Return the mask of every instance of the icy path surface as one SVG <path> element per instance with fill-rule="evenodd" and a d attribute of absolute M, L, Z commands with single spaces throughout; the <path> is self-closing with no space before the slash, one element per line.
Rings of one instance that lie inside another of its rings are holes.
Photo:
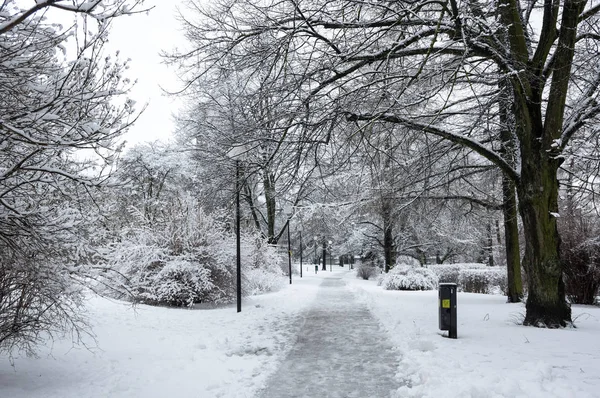
<path fill-rule="evenodd" d="M 364 304 L 358 302 L 339 276 L 325 279 L 322 283 L 314 305 L 306 314 L 305 322 L 300 330 L 296 344 L 277 371 L 268 381 L 267 387 L 258 396 L 262 398 L 306 397 L 389 397 L 399 386 L 395 376 L 399 358 L 385 332 Z"/>

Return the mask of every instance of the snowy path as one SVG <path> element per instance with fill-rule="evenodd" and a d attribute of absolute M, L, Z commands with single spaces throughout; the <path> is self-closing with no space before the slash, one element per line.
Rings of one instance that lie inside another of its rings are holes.
<path fill-rule="evenodd" d="M 359 303 L 340 277 L 333 277 L 323 280 L 314 305 L 307 313 L 304 324 L 299 333 L 296 344 L 275 374 L 272 375 L 265 390 L 259 396 L 263 398 L 308 397 L 389 397 L 399 386 L 395 376 L 399 358 L 386 334 L 364 304 Z"/>

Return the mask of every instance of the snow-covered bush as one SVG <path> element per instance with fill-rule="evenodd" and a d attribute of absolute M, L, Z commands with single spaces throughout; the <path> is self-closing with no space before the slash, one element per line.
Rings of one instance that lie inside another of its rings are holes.
<path fill-rule="evenodd" d="M 281 272 L 276 273 L 260 268 L 247 268 L 242 275 L 242 286 L 245 295 L 255 295 L 278 290 L 286 283 L 286 279 L 282 276 Z"/>
<path fill-rule="evenodd" d="M 492 294 L 497 293 L 501 294 L 505 292 L 507 287 L 506 276 L 506 268 L 502 267 L 489 267 L 485 269 L 469 269 L 461 270 L 459 277 L 459 290 L 466 292 L 473 293 Z"/>
<path fill-rule="evenodd" d="M 139 299 L 150 304 L 161 304 L 163 303 L 174 306 L 190 306 L 195 303 L 200 302 L 210 297 L 216 286 L 212 282 L 210 276 L 210 270 L 198 263 L 191 262 L 184 259 L 175 259 L 165 263 L 159 262 L 152 263 L 146 268 L 140 283 L 137 287 L 139 290 Z"/>
<path fill-rule="evenodd" d="M 459 291 L 474 293 L 497 294 L 503 294 L 507 289 L 507 271 L 505 267 L 491 267 L 478 263 L 467 263 L 463 264 L 442 264 L 430 265 L 429 268 L 437 274 L 439 283 L 456 283 Z"/>
<path fill-rule="evenodd" d="M 116 293 L 117 297 L 131 299 L 138 302 L 156 305 L 160 304 L 180 306 L 189 306 L 204 300 L 219 301 L 224 294 L 215 283 L 212 269 L 216 266 L 214 258 L 207 252 L 200 255 L 199 251 L 173 254 L 165 241 L 160 239 L 162 235 L 150 229 L 139 229 L 129 232 L 120 242 L 113 243 L 105 250 L 109 268 L 116 271 L 121 275 L 120 286 L 116 286 L 110 281 L 104 282 L 113 289 L 107 293 Z"/>
<path fill-rule="evenodd" d="M 477 263 L 461 263 L 459 264 L 438 264 L 428 265 L 428 268 L 433 270 L 438 276 L 439 283 L 454 283 L 459 284 L 460 272 L 466 269 L 483 269 L 488 268 L 485 264 Z"/>
<path fill-rule="evenodd" d="M 567 208 L 558 221 L 559 230 L 561 237 L 561 260 L 565 264 L 564 273 L 565 290 L 570 302 L 578 304 L 595 304 L 600 287 L 600 241 L 598 237 L 600 230 L 600 224 L 595 216 L 585 216 L 582 211 Z"/>
<path fill-rule="evenodd" d="M 77 336 L 88 332 L 87 322 L 83 314 L 82 285 L 73 282 L 73 270 L 63 264 L 60 260 L 43 252 L 25 251 L 17 251 L 0 244 L 2 255 L 0 259 L 0 353 L 10 353 L 20 351 L 28 355 L 36 355 L 36 345 L 44 343 L 49 336 L 61 335 L 70 332 Z"/>
<path fill-rule="evenodd" d="M 104 249 L 104 255 L 110 270 L 116 270 L 122 276 L 119 281 L 120 286 L 115 288 L 114 283 L 107 283 L 119 297 L 154 305 L 189 306 L 201 302 L 222 303 L 234 301 L 236 297 L 236 278 L 235 237 L 201 209 L 196 202 L 190 199 L 176 212 L 172 206 L 170 219 L 157 224 L 127 230 L 120 239 Z M 273 248 L 267 245 L 264 239 L 251 234 L 244 234 L 242 238 L 242 290 L 244 294 L 257 294 L 277 289 L 283 281 L 280 265 L 281 259 Z"/>
<path fill-rule="evenodd" d="M 378 274 L 379 274 L 380 270 L 379 268 L 369 264 L 367 264 L 361 263 L 357 268 L 356 275 L 364 280 L 368 280 L 372 277 Z"/>
<path fill-rule="evenodd" d="M 414 267 L 406 265 L 397 265 L 386 274 L 382 274 L 378 281 L 378 285 L 383 286 L 384 289 L 389 290 L 432 290 L 437 289 L 438 283 L 438 276 L 432 270 L 421 267 Z"/>

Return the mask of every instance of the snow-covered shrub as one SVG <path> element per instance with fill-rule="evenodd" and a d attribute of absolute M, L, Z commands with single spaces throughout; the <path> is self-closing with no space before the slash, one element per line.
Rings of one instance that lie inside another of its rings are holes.
<path fill-rule="evenodd" d="M 8 236 L 0 232 L 0 292 L 0 354 L 7 353 L 11 355 L 16 351 L 35 356 L 37 345 L 47 343 L 49 338 L 57 338 L 66 334 L 74 338 L 73 343 L 78 345 L 80 337 L 92 335 L 85 315 L 84 296 L 87 290 L 87 282 L 94 277 L 95 270 L 85 264 L 92 252 L 87 242 L 88 228 L 94 220 L 93 214 L 83 214 L 72 209 L 67 201 L 55 202 L 51 195 L 37 198 L 40 205 L 50 204 L 47 209 L 41 210 L 45 213 L 43 218 L 36 215 L 24 215 L 22 221 L 27 223 L 26 228 L 29 233 L 21 235 L 15 232 L 13 236 Z M 16 221 L 8 217 L 0 228 L 15 228 L 10 223 Z"/>
<path fill-rule="evenodd" d="M 421 267 L 414 267 L 402 264 L 395 267 L 386 274 L 382 274 L 378 281 L 378 285 L 383 286 L 384 289 L 389 290 L 432 290 L 437 289 L 438 283 L 438 277 L 436 273 L 429 269 Z"/>
<path fill-rule="evenodd" d="M 261 269 L 276 275 L 282 275 L 283 269 L 284 267 L 287 274 L 287 257 L 285 258 L 278 252 L 276 247 L 268 244 L 267 239 L 266 239 L 257 233 L 254 234 L 246 234 L 242 235 L 242 248 L 241 252 L 242 258 L 242 262 L 248 267 L 252 269 Z M 284 255 L 287 256 L 287 251 Z"/>
<path fill-rule="evenodd" d="M 364 280 L 368 280 L 372 277 L 376 275 L 380 272 L 379 268 L 369 264 L 363 264 L 365 263 L 358 265 L 356 273 L 357 277 L 361 278 Z"/>
<path fill-rule="evenodd" d="M 122 297 L 150 304 L 188 306 L 201 301 L 220 302 L 229 301 L 235 293 L 231 270 L 236 264 L 224 262 L 221 248 L 227 236 L 223 229 L 192 200 L 180 202 L 179 208 L 171 207 L 171 212 L 161 224 L 147 225 L 124 230 L 119 240 L 108 245 L 103 251 L 104 257 L 109 269 L 117 271 L 122 277 L 120 281 L 122 288 L 116 288 Z"/>
<path fill-rule="evenodd" d="M 286 283 L 286 278 L 283 277 L 281 273 L 276 273 L 260 268 L 247 268 L 242 275 L 243 279 L 243 285 L 244 294 L 249 295 L 253 295 L 265 293 L 278 290 Z"/>
<path fill-rule="evenodd" d="M 433 270 L 438 276 L 438 283 L 455 283 L 459 286 L 460 274 L 462 270 L 469 269 L 483 269 L 488 268 L 485 264 L 477 263 L 462 263 L 458 264 L 433 264 L 428 266 L 428 268 Z"/>
<path fill-rule="evenodd" d="M 482 269 L 467 269 L 461 270 L 459 277 L 459 290 L 471 293 L 496 294 L 494 293 L 502 294 L 506 292 L 507 284 L 507 272 L 505 267 L 489 267 Z"/>
<path fill-rule="evenodd" d="M 150 264 L 147 268 L 140 283 L 137 287 L 139 290 L 139 299 L 148 304 L 165 304 L 175 306 L 190 306 L 196 303 L 209 299 L 216 286 L 212 282 L 210 276 L 210 270 L 198 263 L 194 263 L 183 259 L 174 259 L 165 263 L 159 262 Z"/>
<path fill-rule="evenodd" d="M 1 244 L 2 256 L 0 260 L 0 353 L 10 353 L 20 351 L 28 355 L 35 355 L 37 345 L 46 342 L 48 337 L 72 332 L 75 337 L 88 332 L 88 326 L 83 313 L 82 286 L 73 282 L 72 269 L 46 253 L 35 253 L 31 251 L 16 251 Z"/>
<path fill-rule="evenodd" d="M 442 264 L 430 265 L 429 269 L 433 270 L 438 276 L 438 283 L 456 283 L 459 291 L 474 293 L 497 294 L 504 294 L 507 290 L 507 271 L 505 267 L 490 267 L 480 263 L 465 263 L 463 264 Z"/>
<path fill-rule="evenodd" d="M 465 292 L 474 293 L 481 293 L 483 294 L 488 293 L 489 283 L 489 278 L 488 280 L 489 273 L 485 270 L 474 269 L 470 270 L 464 270 L 460 273 L 459 278 L 459 282 L 460 290 Z"/>
<path fill-rule="evenodd" d="M 582 304 L 595 304 L 600 287 L 600 240 L 598 236 L 600 232 L 600 224 L 595 216 L 586 216 L 580 211 L 567 209 L 558 220 L 559 231 L 561 236 L 561 260 L 564 264 L 564 278 L 566 294 L 571 303 Z"/>
<path fill-rule="evenodd" d="M 122 234 L 121 238 L 104 249 L 104 255 L 110 269 L 115 270 L 121 275 L 119 288 L 114 289 L 118 297 L 155 305 L 189 306 L 200 302 L 223 303 L 235 301 L 237 289 L 236 282 L 236 260 L 235 237 L 229 233 L 212 217 L 204 212 L 195 201 L 191 200 L 177 212 L 172 206 L 170 218 L 162 223 L 129 229 Z M 282 258 L 261 237 L 251 234 L 243 234 L 241 243 L 242 287 L 243 294 L 257 294 L 277 289 L 283 281 L 280 264 Z"/>

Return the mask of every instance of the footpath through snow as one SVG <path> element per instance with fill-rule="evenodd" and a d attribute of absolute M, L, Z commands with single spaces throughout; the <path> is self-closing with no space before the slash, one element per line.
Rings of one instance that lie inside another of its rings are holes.
<path fill-rule="evenodd" d="M 310 397 L 338 397 L 342 398 L 361 397 L 388 397 L 399 387 L 395 377 L 398 364 L 398 356 L 395 352 L 385 330 L 383 330 L 364 304 L 359 303 L 337 273 L 322 282 L 315 302 L 305 316 L 303 325 L 299 331 L 297 342 L 277 371 L 270 379 L 268 386 L 259 397 L 265 398 Z"/>

